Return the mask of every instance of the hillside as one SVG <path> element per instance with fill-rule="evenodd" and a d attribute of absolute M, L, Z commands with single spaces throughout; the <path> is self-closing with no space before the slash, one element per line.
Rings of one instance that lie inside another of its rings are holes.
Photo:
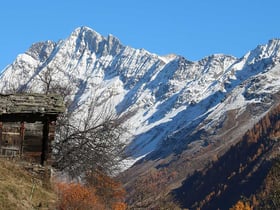
<path fill-rule="evenodd" d="M 12 161 L 1 159 L 0 162 L 0 172 L 1 176 L 0 181 L 0 209 L 5 210 L 20 210 L 43 209 L 54 209 L 56 203 L 57 197 L 55 192 L 50 188 L 49 183 L 48 185 L 41 179 L 35 174 L 30 173 L 20 165 Z"/>
<path fill-rule="evenodd" d="M 236 145 L 231 146 L 229 150 L 214 160 L 208 161 L 205 168 L 201 168 L 186 176 L 185 179 L 180 186 L 176 188 L 176 183 L 181 179 L 182 171 L 190 167 L 190 163 L 186 161 L 184 162 L 178 158 L 176 162 L 167 164 L 163 164 L 156 168 L 147 168 L 146 173 L 139 176 L 131 183 L 127 187 L 128 194 L 127 201 L 131 208 L 164 208 L 168 206 L 172 209 L 210 209 L 228 209 L 235 205 L 250 205 L 257 209 L 276 209 L 280 208 L 279 163 L 280 154 L 279 150 L 280 144 L 279 140 L 280 136 L 280 105 L 276 106 L 251 128 L 245 134 Z M 192 159 L 193 163 L 197 160 Z M 128 180 L 125 176 L 123 179 Z M 175 188 L 169 193 L 172 188 Z"/>
<path fill-rule="evenodd" d="M 269 193 L 274 194 L 273 200 L 277 201 L 273 209 L 279 208 L 279 194 L 274 192 L 279 192 L 279 184 L 275 184 L 272 188 L 272 182 L 277 182 L 279 171 L 279 162 L 280 154 L 279 150 L 280 142 L 280 107 L 279 105 L 262 118 L 252 129 L 248 130 L 239 143 L 232 147 L 222 156 L 205 169 L 196 172 L 185 180 L 181 187 L 173 191 L 174 196 L 178 200 L 182 207 L 196 209 L 196 208 L 205 209 L 228 209 L 240 200 L 254 197 L 254 202 L 251 204 L 257 207 L 260 205 L 273 205 L 269 200 Z M 267 192 L 262 194 L 260 191 Z M 262 200 L 265 197 L 267 201 Z"/>
<path fill-rule="evenodd" d="M 95 210 L 123 210 L 127 209 L 127 205 L 123 202 L 125 193 L 120 183 L 102 173 L 89 174 L 83 184 L 77 182 L 77 180 L 72 182 L 67 182 L 63 179 L 62 181 L 60 174 L 54 173 L 50 180 L 48 176 L 49 168 L 44 167 L 26 162 L 13 159 L 14 160 L 0 159 L 0 171 L 1 175 L 0 182 L 0 210 L 56 210 L 84 210 L 88 209 Z"/>

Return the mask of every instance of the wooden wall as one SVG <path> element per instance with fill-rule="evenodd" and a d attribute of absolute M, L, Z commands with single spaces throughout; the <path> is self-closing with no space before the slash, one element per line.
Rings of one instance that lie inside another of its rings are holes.
<path fill-rule="evenodd" d="M 47 135 L 44 131 L 44 126 L 43 122 L 36 122 L 32 123 L 28 122 L 0 122 L 0 156 L 10 157 L 12 156 L 16 156 L 20 157 L 25 160 L 38 163 L 42 163 L 48 159 L 51 159 L 51 143 L 54 139 L 55 131 L 55 123 L 48 123 Z M 47 142 L 44 145 L 44 141 L 49 141 Z M 44 135 L 48 136 L 44 138 Z M 47 153 L 49 154 L 42 154 Z"/>

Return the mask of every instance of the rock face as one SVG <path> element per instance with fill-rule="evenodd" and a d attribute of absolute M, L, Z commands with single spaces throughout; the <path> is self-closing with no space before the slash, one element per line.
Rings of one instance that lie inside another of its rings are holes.
<path fill-rule="evenodd" d="M 241 58 L 220 54 L 211 55 L 196 62 L 189 61 L 183 57 L 174 55 L 162 56 L 153 54 L 143 49 L 135 49 L 122 45 L 118 39 L 111 35 L 104 37 L 87 27 L 82 27 L 75 30 L 68 38 L 57 43 L 49 41 L 34 44 L 27 52 L 18 56 L 14 62 L 3 71 L 0 77 L 0 89 L 3 94 L 18 91 L 44 92 L 48 89 L 45 82 L 50 80 L 52 88 L 59 88 L 66 91 L 73 104 L 70 108 L 85 110 L 95 102 L 96 113 L 101 113 L 105 106 L 114 114 L 122 114 L 131 113 L 125 125 L 129 131 L 124 137 L 130 156 L 126 163 L 128 168 L 137 160 L 144 157 L 148 160 L 155 160 L 152 165 L 156 167 L 164 160 L 173 161 L 171 157 L 184 153 L 184 160 L 198 158 L 196 163 L 192 168 L 201 167 L 202 162 L 226 150 L 230 145 L 235 144 L 242 135 L 272 107 L 279 102 L 280 78 L 280 40 L 275 39 L 249 52 Z M 86 112 L 80 111 L 79 118 L 86 116 Z"/>

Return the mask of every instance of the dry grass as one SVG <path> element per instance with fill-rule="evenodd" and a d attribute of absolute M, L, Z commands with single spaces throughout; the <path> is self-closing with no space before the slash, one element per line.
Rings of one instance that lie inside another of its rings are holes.
<path fill-rule="evenodd" d="M 46 189 L 43 185 L 43 181 L 38 179 L 34 177 L 26 171 L 19 165 L 7 160 L 0 160 L 0 210 L 18 210 L 49 209 L 53 209 L 56 201 L 56 196 L 55 192 L 50 189 Z"/>

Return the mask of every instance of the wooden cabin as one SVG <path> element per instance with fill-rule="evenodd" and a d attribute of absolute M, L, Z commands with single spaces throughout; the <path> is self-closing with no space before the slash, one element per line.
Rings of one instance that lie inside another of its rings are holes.
<path fill-rule="evenodd" d="M 27 160 L 45 165 L 50 161 L 51 153 L 51 143 L 54 139 L 55 131 L 55 123 L 59 114 L 63 113 L 65 109 L 63 101 L 58 95 L 28 94 L 11 94 L 9 95 L 0 95 L 0 156 L 16 156 L 22 159 Z"/>

